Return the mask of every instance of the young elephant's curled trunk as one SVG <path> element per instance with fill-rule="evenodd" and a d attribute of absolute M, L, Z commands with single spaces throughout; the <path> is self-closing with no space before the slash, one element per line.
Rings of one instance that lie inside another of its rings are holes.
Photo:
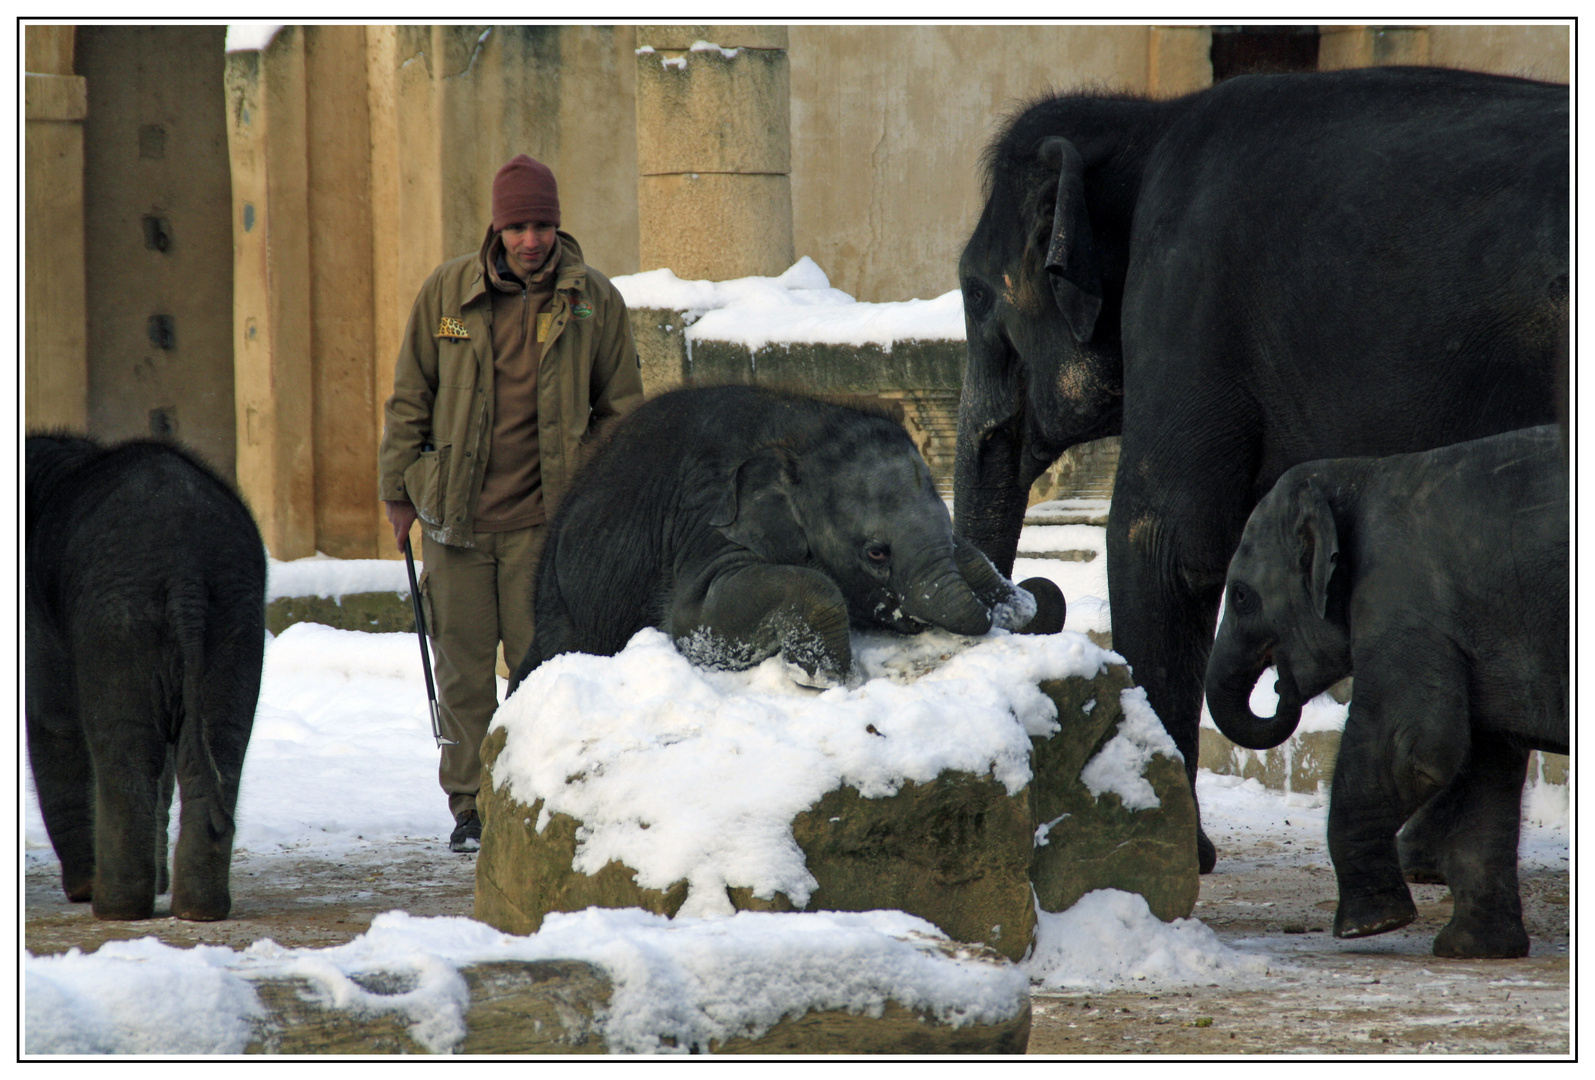
<path fill-rule="evenodd" d="M 1214 647 L 1213 661 L 1209 665 L 1205 690 L 1209 710 L 1218 729 L 1234 743 L 1247 749 L 1264 750 L 1281 744 L 1293 734 L 1299 723 L 1303 701 L 1284 661 L 1277 662 L 1279 702 L 1274 717 L 1260 717 L 1251 709 L 1250 698 L 1258 678 L 1277 661 L 1269 649 L 1248 660 L 1233 657 L 1236 649 L 1225 647 L 1222 638 Z"/>

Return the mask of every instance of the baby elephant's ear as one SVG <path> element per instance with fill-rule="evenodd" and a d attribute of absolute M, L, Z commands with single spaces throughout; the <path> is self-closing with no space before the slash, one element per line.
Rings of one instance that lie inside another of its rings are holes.
<path fill-rule="evenodd" d="M 1328 587 L 1338 558 L 1338 531 L 1331 507 L 1321 489 L 1310 481 L 1304 481 L 1296 492 L 1298 555 L 1302 572 L 1306 575 L 1315 613 L 1322 619 L 1326 615 Z"/>
<path fill-rule="evenodd" d="M 792 459 L 780 448 L 768 447 L 758 451 L 742 462 L 726 476 L 721 498 L 711 513 L 709 523 L 729 539 L 771 564 L 799 564 L 808 556 L 808 544 L 798 516 L 792 490 L 796 482 Z"/>

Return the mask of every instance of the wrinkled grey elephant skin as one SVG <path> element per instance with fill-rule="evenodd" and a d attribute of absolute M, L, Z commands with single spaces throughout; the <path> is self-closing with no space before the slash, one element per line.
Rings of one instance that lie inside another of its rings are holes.
<path fill-rule="evenodd" d="M 63 889 L 72 901 L 92 900 L 93 915 L 103 919 L 140 919 L 152 916 L 156 896 L 171 886 L 171 915 L 190 920 L 221 920 L 231 911 L 229 873 L 239 781 L 257 702 L 265 640 L 265 551 L 258 529 L 243 501 L 202 462 L 168 442 L 136 441 L 110 447 L 72 436 L 42 435 L 26 439 L 26 722 L 29 758 L 45 825 L 62 866 Z M 170 869 L 167 863 L 168 824 L 174 781 L 181 793 L 180 830 Z"/>
<path fill-rule="evenodd" d="M 1453 918 L 1434 941 L 1435 954 L 1456 957 L 1521 957 L 1530 949 L 1521 914 L 1517 874 L 1520 804 L 1529 751 L 1569 752 L 1569 485 L 1557 426 L 1544 426 L 1415 454 L 1312 462 L 1291 468 L 1253 510 L 1228 571 L 1225 611 L 1207 668 L 1206 693 L 1218 729 L 1242 746 L 1261 750 L 1286 740 L 1298 724 L 1302 703 L 1347 675 L 1354 675 L 1354 693 L 1333 776 L 1328 831 L 1340 892 L 1334 934 L 1355 938 L 1397 929 L 1417 916 L 1402 867 L 1444 879 L 1456 900 Z M 1268 665 L 1277 667 L 1280 703 L 1275 717 L 1257 717 L 1248 705 L 1254 682 Z M 1396 831 L 1412 819 L 1399 845 Z"/>
<path fill-rule="evenodd" d="M 955 487 L 957 526 L 1005 573 L 1011 568 L 1031 482 L 1070 445 L 1117 434 L 1123 438 L 1107 538 L 1113 638 L 1181 752 L 1194 783 L 1203 676 L 1227 564 L 1251 508 L 1290 465 L 1319 458 L 1411 452 L 1554 421 L 1569 291 L 1569 100 L 1567 87 L 1449 70 L 1388 68 L 1324 73 L 1240 76 L 1177 100 L 1079 94 L 1039 101 L 1005 125 L 984 157 L 986 205 L 959 263 L 969 351 L 960 411 Z M 1199 832 L 1200 865 L 1209 871 L 1216 855 Z"/>
<path fill-rule="evenodd" d="M 915 633 L 932 625 L 964 635 L 983 635 L 995 625 L 1049 633 L 1062 628 L 1062 597 L 1046 607 L 1056 625 L 1034 626 L 1035 600 L 1000 576 L 974 546 L 954 535 L 948 511 L 908 433 L 886 415 L 748 387 L 728 386 L 678 390 L 650 401 L 620 424 L 610 442 L 581 474 L 555 516 L 536 576 L 534 644 L 513 675 L 511 690 L 542 661 L 569 651 L 614 656 L 641 628 L 657 626 L 693 661 L 705 667 L 738 671 L 779 653 L 797 680 L 816 687 L 844 683 L 852 672 L 849 625 Z"/>

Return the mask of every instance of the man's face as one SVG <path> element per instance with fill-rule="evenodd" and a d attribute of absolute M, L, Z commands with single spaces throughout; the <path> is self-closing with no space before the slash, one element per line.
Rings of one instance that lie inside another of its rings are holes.
<path fill-rule="evenodd" d="M 556 242 L 556 225 L 546 221 L 512 223 L 501 231 L 507 261 L 511 270 L 524 281 L 539 271 L 547 260 Z"/>

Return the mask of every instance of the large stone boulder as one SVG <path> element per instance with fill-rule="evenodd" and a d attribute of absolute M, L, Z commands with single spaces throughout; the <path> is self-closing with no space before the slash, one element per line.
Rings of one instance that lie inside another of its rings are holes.
<path fill-rule="evenodd" d="M 1113 888 L 1142 894 L 1153 912 L 1166 921 L 1191 914 L 1196 899 L 1195 810 L 1178 754 L 1118 658 L 1079 639 L 1082 674 L 1039 683 L 1057 710 L 1058 730 L 1047 736 L 1032 720 L 1028 742 L 1031 783 L 999 782 L 996 775 L 946 769 L 927 781 L 904 780 L 883 793 L 840 782 L 785 819 L 807 873 L 807 894 L 734 884 L 723 887 L 722 911 L 899 910 L 924 918 L 958 941 L 982 944 L 1011 959 L 1021 958 L 1033 939 L 1036 900 L 1046 911 L 1063 911 L 1092 889 Z M 594 842 L 591 823 L 547 808 L 542 798 L 519 802 L 500 762 L 514 727 L 496 725 L 483 746 L 484 781 L 477 802 L 484 821 L 483 846 L 477 857 L 476 918 L 512 934 L 536 933 L 548 912 L 633 907 L 674 918 L 686 906 L 703 910 L 703 895 L 689 905 L 689 882 L 655 874 L 648 887 L 639 883 L 638 867 L 615 857 L 600 867 L 578 857 L 582 845 Z M 561 775 L 567 784 L 622 766 L 624 755 L 588 765 L 577 757 L 541 789 L 558 795 Z M 673 720 L 674 729 L 699 731 L 710 722 Z M 686 690 L 654 698 L 679 704 Z M 827 696 L 809 700 L 823 708 Z"/>
<path fill-rule="evenodd" d="M 850 786 L 832 790 L 792 821 L 792 834 L 816 883 L 806 907 L 811 910 L 860 911 L 894 908 L 924 918 L 956 940 L 984 944 L 1014 961 L 1022 957 L 1032 938 L 1035 921 L 1029 881 L 1033 827 L 1027 788 L 1012 797 L 993 779 L 948 771 L 929 783 L 905 782 L 895 795 L 867 800 Z M 581 822 L 556 812 L 539 832 L 542 801 L 527 807 L 490 779 L 508 735 L 502 727 L 491 732 L 482 749 L 484 778 L 477 805 L 484 824 L 478 859 L 474 917 L 511 934 L 534 934 L 550 911 L 578 911 L 590 907 L 637 907 L 673 918 L 687 899 L 688 883 L 683 879 L 664 889 L 643 888 L 632 869 L 613 860 L 591 876 L 573 868 Z M 735 910 L 790 911 L 798 909 L 782 891 L 762 900 L 748 887 L 729 887 L 726 895 Z"/>
<path fill-rule="evenodd" d="M 1060 730 L 1050 737 L 1033 738 L 1031 804 L 1037 831 L 1030 878 L 1039 904 L 1045 911 L 1062 912 L 1093 889 L 1116 889 L 1143 895 L 1152 913 L 1166 922 L 1191 915 L 1200 890 L 1196 851 L 1197 812 L 1181 758 L 1123 664 L 1107 664 L 1095 679 L 1064 679 L 1041 684 L 1057 706 Z"/>

